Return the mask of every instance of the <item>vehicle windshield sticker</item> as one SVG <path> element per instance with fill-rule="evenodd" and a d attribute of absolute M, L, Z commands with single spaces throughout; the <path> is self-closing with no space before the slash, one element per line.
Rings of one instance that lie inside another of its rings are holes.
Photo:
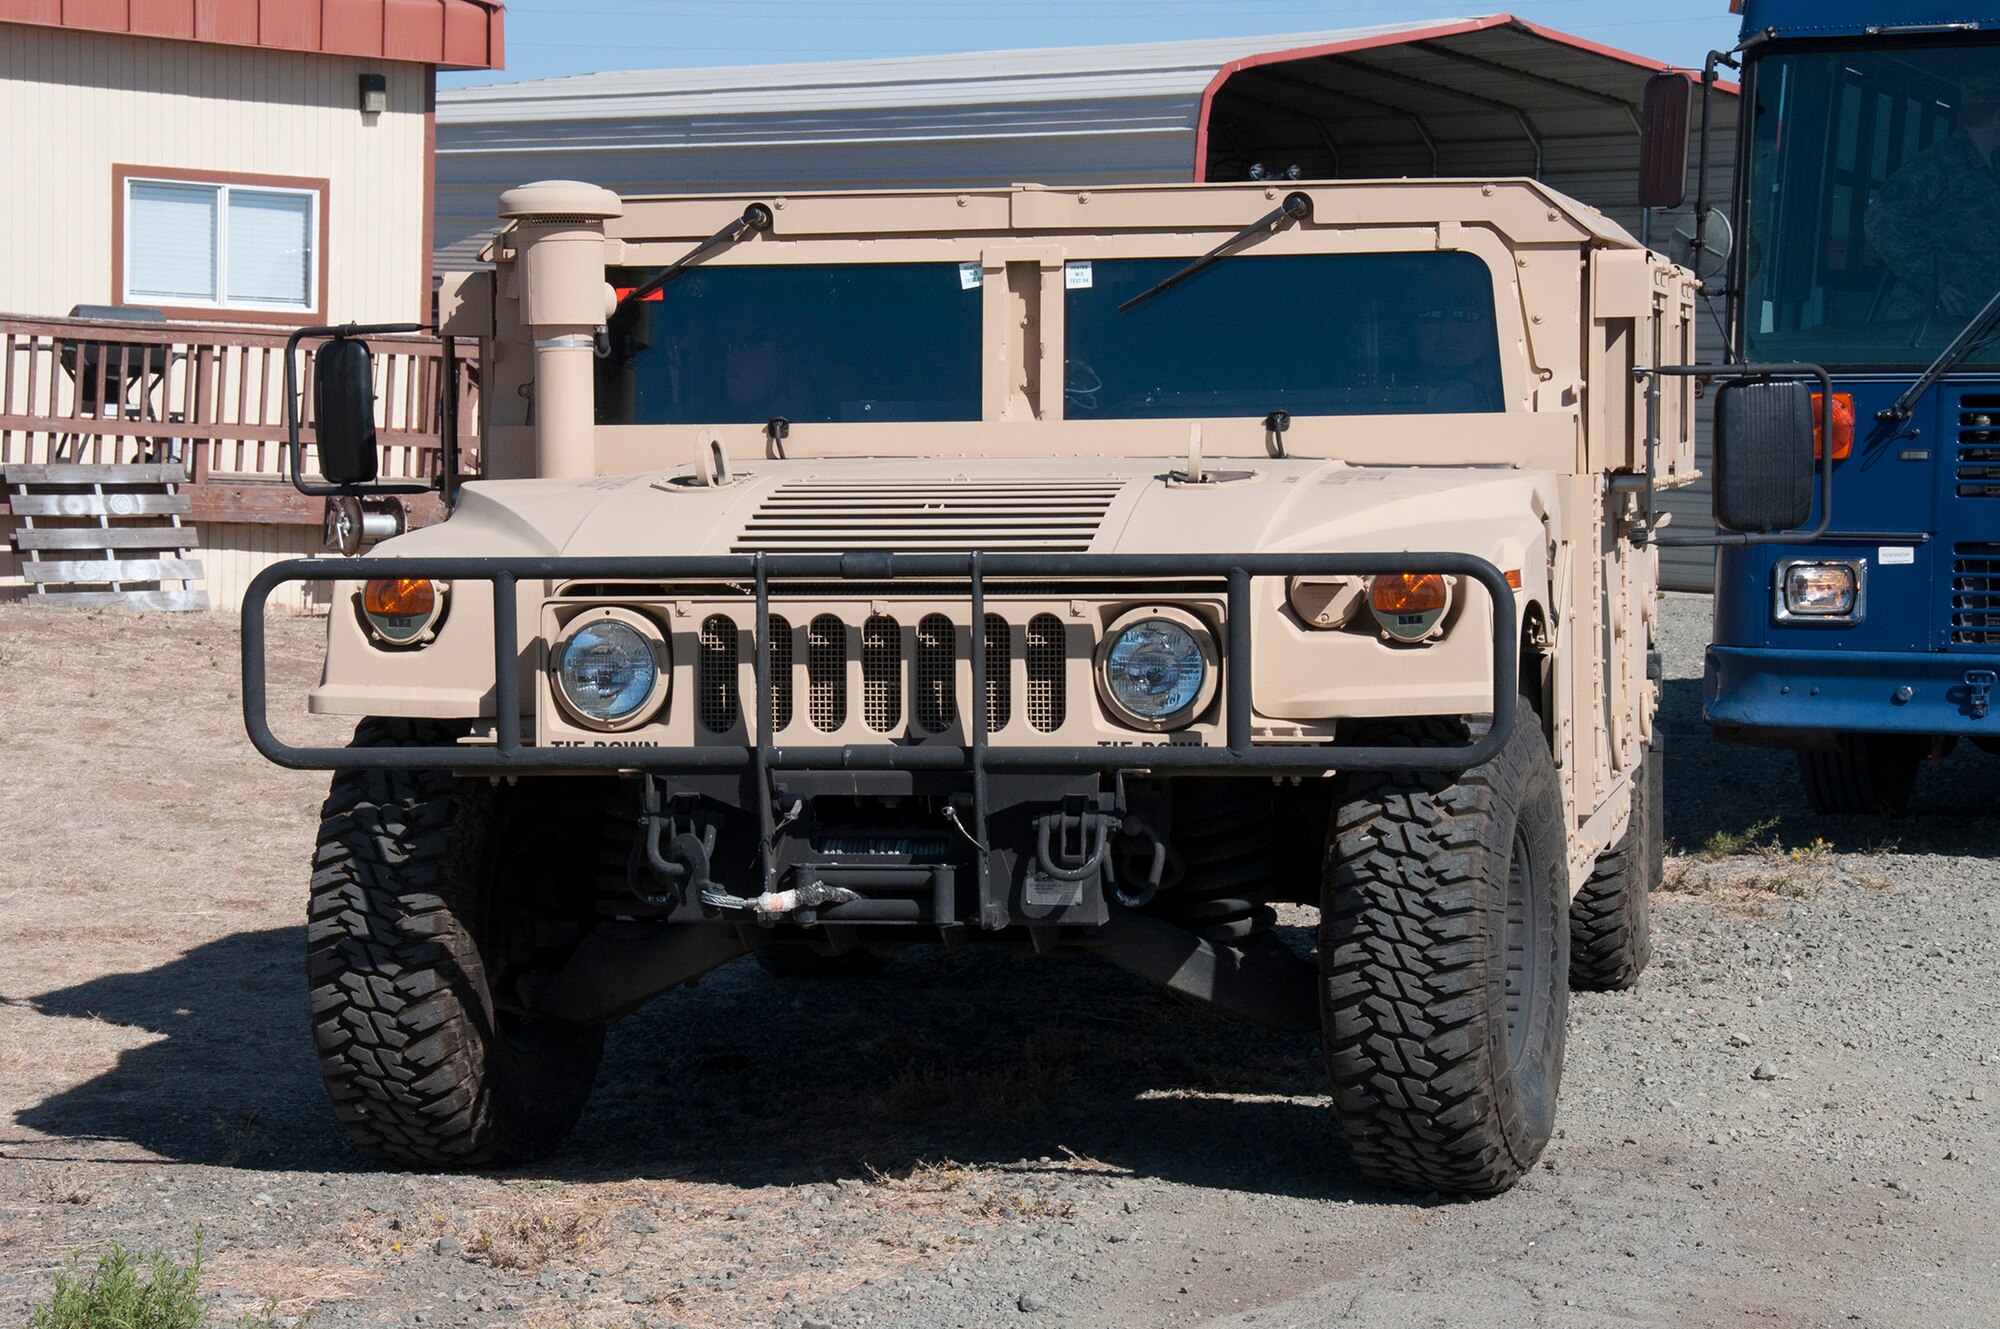
<path fill-rule="evenodd" d="M 1914 564 L 1914 548 L 1906 546 L 1884 546 L 1878 548 L 1878 561 L 1882 566 Z"/>
<path fill-rule="evenodd" d="M 958 265 L 961 288 L 965 290 L 980 289 L 983 284 L 983 273 L 982 264 L 978 262 L 965 262 Z"/>
<path fill-rule="evenodd" d="M 1091 261 L 1071 261 L 1065 263 L 1065 289 L 1087 289 L 1093 287 L 1093 270 Z"/>

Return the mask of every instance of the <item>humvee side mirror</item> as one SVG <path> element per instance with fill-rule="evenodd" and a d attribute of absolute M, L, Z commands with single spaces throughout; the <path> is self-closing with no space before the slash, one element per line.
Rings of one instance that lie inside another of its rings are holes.
<path fill-rule="evenodd" d="M 378 472 L 377 434 L 375 425 L 372 362 L 366 343 L 355 339 L 338 338 L 323 345 L 315 359 L 314 390 L 317 437 L 321 474 L 334 485 L 364 484 L 374 481 Z"/>
<path fill-rule="evenodd" d="M 1683 72 L 1667 71 L 1652 76 L 1645 86 L 1642 103 L 1639 184 L 1639 204 L 1646 208 L 1677 208 L 1686 200 L 1689 159 L 1690 130 L 1695 80 Z"/>
<path fill-rule="evenodd" d="M 378 460 L 371 354 L 361 336 L 437 332 L 431 324 L 349 325 L 297 328 L 287 339 L 284 364 L 284 405 L 290 475 L 295 490 L 312 497 L 367 499 L 439 492 L 449 507 L 458 488 L 458 369 L 453 336 L 441 336 L 441 369 L 436 375 L 438 438 L 441 455 L 437 478 L 424 483 L 377 482 Z M 309 479 L 305 473 L 299 381 L 300 343 L 307 338 L 324 339 L 314 359 L 315 417 L 321 476 Z"/>
<path fill-rule="evenodd" d="M 1815 432 L 1811 390 L 1805 382 L 1750 379 L 1725 383 L 1717 390 L 1714 414 L 1714 515 L 1717 526 L 1727 531 L 1764 534 L 1803 528 L 1811 512 L 1815 471 Z"/>

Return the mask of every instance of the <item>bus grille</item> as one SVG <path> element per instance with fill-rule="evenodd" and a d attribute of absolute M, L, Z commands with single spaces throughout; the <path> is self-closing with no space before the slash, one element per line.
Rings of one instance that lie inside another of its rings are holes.
<path fill-rule="evenodd" d="M 1954 549 L 1950 631 L 1952 644 L 2000 645 L 2000 544 L 1959 544 Z"/>
<path fill-rule="evenodd" d="M 2000 395 L 1968 395 L 1961 398 L 1955 476 L 1957 496 L 1970 498 L 2000 498 Z"/>

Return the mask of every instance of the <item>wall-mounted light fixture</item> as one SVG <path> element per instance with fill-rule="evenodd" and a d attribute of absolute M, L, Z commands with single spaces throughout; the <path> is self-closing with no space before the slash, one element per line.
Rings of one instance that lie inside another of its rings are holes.
<path fill-rule="evenodd" d="M 363 73 L 359 75 L 360 109 L 363 114 L 381 114 L 387 110 L 387 77 L 380 73 Z"/>

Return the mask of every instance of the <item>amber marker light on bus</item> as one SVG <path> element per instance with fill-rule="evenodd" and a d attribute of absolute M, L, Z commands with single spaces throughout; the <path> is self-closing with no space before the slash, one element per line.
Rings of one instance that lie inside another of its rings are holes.
<path fill-rule="evenodd" d="M 1835 393 L 1831 427 L 1832 455 L 1835 460 L 1846 459 L 1852 451 L 1855 428 L 1855 417 L 1852 396 L 1846 393 Z M 1823 455 L 1826 435 L 1822 393 L 1813 393 L 1812 397 L 1815 433 L 1814 438 L 1816 460 Z"/>
<path fill-rule="evenodd" d="M 1387 636 L 1399 642 L 1418 643 L 1441 634 L 1443 618 L 1451 603 L 1451 581 L 1439 574 L 1383 574 L 1374 578 L 1370 586 L 1369 603 L 1375 622 Z"/>
<path fill-rule="evenodd" d="M 441 617 L 445 599 L 445 587 L 428 579 L 393 578 L 371 580 L 364 585 L 361 596 L 361 610 L 372 637 L 381 645 L 406 646 L 421 644 L 430 640 Z"/>

